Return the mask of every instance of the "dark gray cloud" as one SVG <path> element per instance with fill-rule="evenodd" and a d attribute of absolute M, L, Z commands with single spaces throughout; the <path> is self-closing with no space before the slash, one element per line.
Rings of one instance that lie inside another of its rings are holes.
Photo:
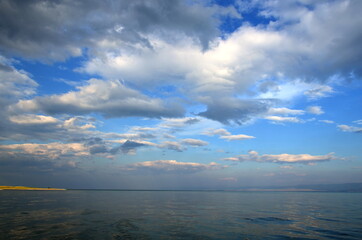
<path fill-rule="evenodd" d="M 111 149 L 109 152 L 114 155 L 118 153 L 120 151 L 124 154 L 130 154 L 135 153 L 136 149 L 140 147 L 148 146 L 150 145 L 145 144 L 145 143 L 128 140 L 121 145 L 117 147 Z"/>
<path fill-rule="evenodd" d="M 68 57 L 81 55 L 82 48 L 91 48 L 103 40 L 118 41 L 125 47 L 130 47 L 130 44 L 140 44 L 146 47 L 152 48 L 146 34 L 158 34 L 172 41 L 172 34 L 166 33 L 171 31 L 176 34 L 183 34 L 191 37 L 198 41 L 205 50 L 208 46 L 210 41 L 218 35 L 217 27 L 218 21 L 212 16 L 219 12 L 217 6 L 202 6 L 196 3 L 189 4 L 185 1 L 177 0 L 173 1 L 163 0 L 148 1 L 142 0 L 130 0 L 118 1 L 108 0 L 104 1 L 90 0 L 75 1 L 65 0 L 58 1 L 44 0 L 32 0 L 28 1 L 16 0 L 1 0 L 0 5 L 0 47 L 3 52 L 31 58 L 57 60 L 63 60 Z M 232 14 L 232 9 L 224 9 L 222 14 Z"/>
<path fill-rule="evenodd" d="M 51 160 L 45 156 L 36 156 L 31 154 L 21 153 L 16 153 L 14 152 L 10 154 L 8 152 L 4 152 L 0 151 L 0 172 L 5 173 L 13 172 L 18 173 L 21 171 L 29 173 L 27 174 L 34 173 L 41 173 L 41 172 L 45 173 L 61 171 L 67 171 L 76 168 L 76 163 L 73 161 L 55 161 Z"/>
<path fill-rule="evenodd" d="M 203 112 L 199 113 L 199 115 L 226 124 L 234 123 L 239 124 L 243 124 L 248 121 L 268 111 L 271 102 L 268 100 L 243 100 L 232 98 L 218 98 L 207 104 L 207 110 Z"/>

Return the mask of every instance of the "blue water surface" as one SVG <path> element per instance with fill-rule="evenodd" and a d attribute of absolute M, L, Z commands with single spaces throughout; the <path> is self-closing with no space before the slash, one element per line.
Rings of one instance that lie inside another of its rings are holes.
<path fill-rule="evenodd" d="M 67 191 L 0 191 L 0 239 L 138 239 L 362 239 L 362 193 L 300 192 L 235 192 L 213 191 L 105 191 L 83 190 L 69 190 Z"/>

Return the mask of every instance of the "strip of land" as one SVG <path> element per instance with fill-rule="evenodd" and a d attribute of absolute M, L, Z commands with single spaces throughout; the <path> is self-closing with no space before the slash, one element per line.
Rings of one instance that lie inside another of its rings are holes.
<path fill-rule="evenodd" d="M 65 190 L 67 189 L 55 188 L 38 188 L 34 187 L 18 186 L 0 186 L 0 190 Z"/>

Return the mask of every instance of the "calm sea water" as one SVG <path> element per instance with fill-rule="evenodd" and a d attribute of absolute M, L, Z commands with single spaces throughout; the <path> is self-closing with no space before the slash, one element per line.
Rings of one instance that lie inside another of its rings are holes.
<path fill-rule="evenodd" d="M 182 191 L 73 191 L 0 191 L 0 239 L 108 239 L 362 239 L 362 193 L 284 192 L 240 192 Z"/>

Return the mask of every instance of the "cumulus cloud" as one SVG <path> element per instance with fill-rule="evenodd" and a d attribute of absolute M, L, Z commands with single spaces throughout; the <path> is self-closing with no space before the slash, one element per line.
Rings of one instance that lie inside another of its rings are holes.
<path fill-rule="evenodd" d="M 144 170 L 163 173 L 192 173 L 206 170 L 221 169 L 225 167 L 221 165 L 214 162 L 212 162 L 208 164 L 197 163 L 191 162 L 179 162 L 175 160 L 159 160 L 155 161 L 149 161 L 141 162 L 129 165 L 125 168 L 123 169 L 130 171 L 137 171 Z"/>
<path fill-rule="evenodd" d="M 275 155 L 269 154 L 259 155 L 259 153 L 255 151 L 249 151 L 249 153 L 245 155 L 240 155 L 235 157 L 225 158 L 223 159 L 227 161 L 239 162 L 250 161 L 261 162 L 284 163 L 295 163 L 310 164 L 320 162 L 335 160 L 339 159 L 341 159 L 335 156 L 334 157 L 334 153 L 330 153 L 326 155 L 321 155 L 299 154 L 281 154 Z"/>
<path fill-rule="evenodd" d="M 97 79 L 90 79 L 85 86 L 77 87 L 77 91 L 71 91 L 67 93 L 59 95 L 54 95 L 39 97 L 29 100 L 21 100 L 13 107 L 13 111 L 32 111 L 41 111 L 48 114 L 74 114 L 78 115 L 82 114 L 97 113 L 103 114 L 106 117 L 128 117 L 132 116 L 151 117 L 173 117 L 182 116 L 184 112 L 183 108 L 177 104 L 166 104 L 160 99 L 154 98 L 150 98 L 132 89 L 126 87 L 119 81 L 115 80 L 105 81 Z"/>
<path fill-rule="evenodd" d="M 287 4 L 279 1 L 253 1 L 261 15 L 267 18 L 272 17 L 277 20 L 258 27 L 245 24 L 223 38 L 217 38 L 218 12 L 233 17 L 239 16 L 233 7 L 224 8 L 211 4 L 190 3 L 182 1 L 172 3 L 162 0 L 151 2 L 138 0 L 119 3 L 111 1 L 100 4 L 94 1 L 72 3 L 68 2 L 35 1 L 24 3 L 16 1 L 2 1 L 2 32 L 0 36 L 0 42 L 4 52 L 39 58 L 63 59 L 67 56 L 75 56 L 83 54 L 81 49 L 89 49 L 88 58 L 79 70 L 87 73 L 99 75 L 106 79 L 121 79 L 135 90 L 124 87 L 110 88 L 109 95 L 118 95 L 108 101 L 100 96 L 82 98 L 81 93 L 86 92 L 87 86 L 79 87 L 78 91 L 72 91 L 66 94 L 41 97 L 19 103 L 18 107 L 25 109 L 41 110 L 47 113 L 71 113 L 84 114 L 92 112 L 100 113 L 107 117 L 141 116 L 150 117 L 174 117 L 183 115 L 183 109 L 175 104 L 166 104 L 163 100 L 146 96 L 142 92 L 150 91 L 156 95 L 161 94 L 167 78 L 167 86 L 172 86 L 175 93 L 182 95 L 190 102 L 203 105 L 206 109 L 195 113 L 201 116 L 227 124 L 234 123 L 243 124 L 267 113 L 274 102 L 268 96 L 283 97 L 284 92 L 290 92 L 289 97 L 302 93 L 311 98 L 318 98 L 332 93 L 334 89 L 329 84 L 332 78 L 348 78 L 361 75 L 361 67 L 357 63 L 362 54 L 359 42 L 362 33 L 358 30 L 362 18 L 356 9 L 362 8 L 359 1 L 340 0 L 323 3 L 318 1 L 306 5 L 299 1 L 293 1 Z M 80 98 L 82 106 L 71 104 L 69 100 L 73 95 Z M 287 89 L 295 82 L 304 83 L 302 91 L 297 84 L 293 90 Z M 261 90 L 264 94 L 265 99 L 259 99 L 259 92 L 250 93 Z M 101 83 L 89 82 L 89 86 L 97 85 L 102 89 Z M 30 23 L 25 26 L 19 27 L 24 22 Z M 55 106 L 53 111 L 49 105 Z"/>
<path fill-rule="evenodd" d="M 229 141 L 238 140 L 254 139 L 256 137 L 242 134 L 237 134 L 239 135 L 228 135 L 219 137 L 222 139 L 225 139 Z"/>
<path fill-rule="evenodd" d="M 324 112 L 321 107 L 322 106 L 310 106 L 307 108 L 307 112 L 311 114 L 320 115 L 324 113 Z"/>

